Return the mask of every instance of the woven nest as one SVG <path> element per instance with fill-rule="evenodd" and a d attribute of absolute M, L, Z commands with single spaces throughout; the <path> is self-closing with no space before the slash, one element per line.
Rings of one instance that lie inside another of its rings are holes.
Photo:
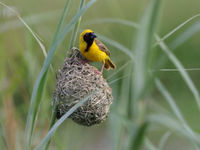
<path fill-rule="evenodd" d="M 112 95 L 112 91 L 105 79 L 101 75 L 97 73 L 97 69 L 93 66 L 87 63 L 83 63 L 84 59 L 80 52 L 77 48 L 72 48 L 70 57 L 66 57 L 57 77 L 57 86 L 54 92 L 53 104 L 57 104 L 57 118 L 59 118 L 67 112 L 71 108 L 76 104 L 82 100 L 91 93 L 95 93 L 90 97 L 86 103 L 85 103 L 69 116 L 72 120 L 79 124 L 89 126 L 103 122 L 107 118 L 109 111 L 109 109 L 113 99 Z"/>

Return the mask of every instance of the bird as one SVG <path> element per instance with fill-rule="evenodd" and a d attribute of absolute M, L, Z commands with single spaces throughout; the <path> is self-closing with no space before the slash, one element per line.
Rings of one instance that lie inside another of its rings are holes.
<path fill-rule="evenodd" d="M 104 68 L 108 70 L 111 68 L 114 69 L 116 68 L 116 65 L 111 61 L 110 56 L 110 52 L 106 46 L 100 41 L 97 39 L 97 35 L 90 29 L 85 29 L 80 35 L 80 51 L 83 56 L 89 61 L 94 62 L 101 62 L 102 64 L 101 70 L 100 72 L 96 72 L 102 74 Z"/>

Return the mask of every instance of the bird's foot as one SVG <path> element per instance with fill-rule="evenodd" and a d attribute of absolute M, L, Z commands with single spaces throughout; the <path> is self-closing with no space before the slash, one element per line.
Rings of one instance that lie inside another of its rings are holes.
<path fill-rule="evenodd" d="M 101 75 L 102 75 L 102 72 L 101 72 L 96 69 L 95 72 L 96 74 Z"/>

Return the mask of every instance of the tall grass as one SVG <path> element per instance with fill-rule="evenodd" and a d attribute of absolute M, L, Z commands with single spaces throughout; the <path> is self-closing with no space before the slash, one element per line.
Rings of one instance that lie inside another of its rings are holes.
<path fill-rule="evenodd" d="M 80 24 L 81 20 L 81 16 L 75 25 L 74 24 L 74 29 L 73 29 L 71 38 L 69 46 L 68 50 L 69 49 L 70 49 L 74 46 L 75 42 L 76 37 L 77 39 L 77 34 Z M 85 0 L 81 0 L 80 3 L 79 10 L 82 8 L 85 2 Z"/>
<path fill-rule="evenodd" d="M 25 149 L 29 149 L 31 148 L 31 144 L 33 133 L 34 128 L 37 114 L 39 109 L 39 105 L 41 100 L 41 98 L 43 91 L 46 78 L 48 69 L 51 62 L 57 46 L 62 42 L 64 38 L 70 30 L 75 23 L 77 22 L 80 17 L 96 0 L 92 0 L 86 4 L 86 6 L 81 9 L 80 10 L 74 17 L 70 22 L 70 23 L 65 26 L 61 34 L 59 35 L 60 28 L 62 24 L 64 17 L 64 15 L 68 6 L 68 0 L 67 2 L 63 12 L 54 37 L 53 41 L 48 52 L 47 58 L 45 59 L 44 64 L 41 71 L 39 76 L 34 87 L 32 94 L 29 112 L 28 114 L 26 126 L 25 147 Z"/>
<path fill-rule="evenodd" d="M 199 16 L 199 14 L 196 15 L 190 18 L 178 26 L 167 34 L 161 38 L 156 37 L 157 42 L 154 45 L 155 47 L 158 43 L 166 53 L 169 58 L 170 58 L 177 68 L 177 69 L 183 77 L 194 96 L 198 105 L 199 105 L 199 96 L 197 88 L 195 86 L 187 73 L 184 68 L 180 63 L 178 59 L 167 49 L 166 45 L 164 45 L 163 41 L 168 38 L 178 30 L 182 28 L 183 26 Z M 189 133 L 193 134 L 188 138 L 192 138 L 192 140 L 190 140 L 196 144 L 195 148 L 198 149 L 198 143 L 199 141 L 196 136 L 187 124 L 186 126 L 184 120 L 181 116 L 181 114 L 176 107 L 173 100 L 171 98 L 170 102 L 172 107 L 174 107 L 175 114 L 177 114 L 182 121 L 181 121 L 184 127 L 185 125 L 185 130 L 189 132 L 188 134 L 184 131 L 183 133 L 187 138 Z M 122 20 L 112 19 L 99 19 L 89 22 L 89 24 L 93 24 L 106 22 L 111 23 L 118 23 L 138 28 L 138 26 L 133 23 L 129 22 L 128 23 Z M 103 42 L 107 42 L 111 45 L 118 48 L 118 49 L 123 51 L 124 49 L 126 55 L 133 59 L 134 57 L 138 58 L 139 61 L 142 58 L 134 56 L 131 54 L 129 54 L 128 48 L 124 47 L 124 46 L 105 37 L 100 37 L 105 41 Z M 169 124 L 168 122 L 172 122 L 172 124 L 169 125 L 169 128 L 172 128 L 178 130 L 181 132 L 179 129 L 181 126 L 181 124 L 174 123 L 173 122 L 172 118 L 166 118 L 164 117 L 162 118 L 158 116 L 157 121 L 162 121 L 164 126 L 165 125 Z M 139 86 L 135 83 L 140 82 L 141 82 L 141 87 L 145 87 L 143 86 L 146 85 L 145 80 L 141 81 L 141 77 L 145 75 L 144 71 L 141 71 L 140 75 L 138 75 L 138 77 L 133 84 L 138 91 L 137 87 L 138 88 Z M 189 31 L 197 31 L 199 27 L 198 24 L 195 24 L 194 27 L 192 25 L 190 29 L 187 33 L 192 33 L 190 34 L 184 34 L 185 38 L 185 39 L 190 37 L 195 33 Z M 160 142 L 159 150 L 160 149 L 162 149 L 164 141 L 167 139 L 168 135 L 167 133 Z M 182 43 L 183 36 L 181 36 L 176 39 L 176 41 L 181 41 L 179 42 L 173 42 L 177 44 L 176 47 Z M 148 142 L 149 149 L 158 149 L 154 147 L 153 147 L 148 140 L 147 144 Z M 138 40 L 138 44 L 141 44 L 141 46 L 144 46 L 142 40 Z M 148 58 L 144 58 L 145 60 L 142 60 L 140 65 L 142 65 L 146 60 Z M 137 59 L 135 60 L 136 68 L 138 63 Z M 140 66 L 137 71 L 144 67 Z M 170 119 L 170 121 L 165 121 L 165 119 Z M 161 93 L 166 91 L 162 89 Z M 137 103 L 136 105 L 135 103 L 135 107 L 138 107 Z M 145 34 L 144 38 L 148 37 Z M 151 45 L 146 47 L 151 48 Z M 137 52 L 141 54 L 141 51 Z M 156 81 L 157 85 L 158 85 L 157 79 Z M 124 88 L 128 86 L 126 84 Z M 154 120 L 152 117 L 150 120 Z M 123 94 L 123 93 L 124 92 L 120 93 Z M 155 22 L 157 21 L 152 21 Z M 174 45 L 176 44 L 171 44 Z M 144 51 L 143 54 L 144 56 Z M 123 68 L 124 70 L 124 65 Z M 144 69 L 147 70 L 149 69 Z M 138 95 L 133 95 L 136 96 Z"/>
<path fill-rule="evenodd" d="M 151 50 L 153 39 L 153 35 L 156 27 L 158 15 L 159 13 L 159 8 L 161 1 L 152 0 L 143 17 L 140 23 L 141 26 L 140 26 L 135 45 L 134 50 L 136 60 L 135 61 L 133 79 L 132 83 L 133 91 L 133 99 L 132 108 L 134 115 L 138 115 L 137 108 L 137 103 L 145 91 L 146 86 L 149 79 L 148 71 L 150 66 L 149 64 L 151 60 L 152 51 Z"/>
<path fill-rule="evenodd" d="M 47 134 L 41 142 L 36 148 L 35 150 L 39 150 L 43 148 L 44 145 L 48 142 L 51 137 L 55 132 L 58 127 L 72 114 L 75 110 L 81 106 L 88 100 L 89 100 L 90 97 L 99 92 L 104 89 L 100 89 L 100 90 L 95 91 L 90 94 L 84 98 L 80 102 L 75 105 L 64 115 L 56 122 Z"/>
<path fill-rule="evenodd" d="M 173 54 L 164 43 L 165 42 L 160 42 L 159 44 L 164 52 L 166 53 L 169 58 L 177 68 L 180 71 L 181 75 L 185 81 L 189 88 L 193 94 L 196 100 L 198 106 L 200 109 L 200 98 L 199 93 L 196 87 L 190 77 L 184 69 L 183 65 L 180 62 Z M 156 36 L 156 38 L 159 42 L 160 41 L 162 40 L 158 37 L 160 36 Z"/>
<path fill-rule="evenodd" d="M 172 109 L 174 113 L 181 123 L 182 123 L 183 127 L 190 136 L 192 138 L 191 141 L 192 143 L 193 141 L 196 147 L 196 149 L 199 149 L 199 140 L 198 140 L 197 141 L 193 139 L 198 139 L 198 137 L 194 132 L 189 126 L 182 115 L 179 109 L 176 105 L 174 101 L 174 100 L 170 94 L 158 79 L 155 80 L 156 86 L 157 86 L 159 90 L 163 95 L 166 99 Z"/>

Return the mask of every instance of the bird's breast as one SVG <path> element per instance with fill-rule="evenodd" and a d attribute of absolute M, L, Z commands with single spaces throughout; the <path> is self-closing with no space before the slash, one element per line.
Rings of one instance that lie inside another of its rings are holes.
<path fill-rule="evenodd" d="M 88 51 L 84 51 L 83 54 L 88 60 L 96 62 L 102 62 L 103 61 L 108 57 L 105 52 L 101 51 L 98 46 L 94 43 L 94 44 L 91 45 L 91 47 L 89 47 Z"/>

